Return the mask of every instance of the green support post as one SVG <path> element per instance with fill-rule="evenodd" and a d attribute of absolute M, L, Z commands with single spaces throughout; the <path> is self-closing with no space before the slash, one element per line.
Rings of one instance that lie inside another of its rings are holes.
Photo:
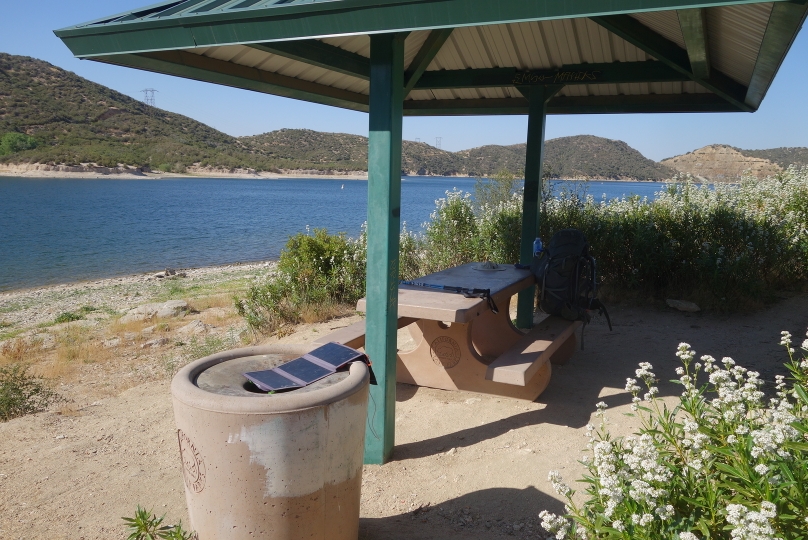
<path fill-rule="evenodd" d="M 365 349 L 372 363 L 372 367 L 378 384 L 371 385 L 365 445 L 365 464 L 382 464 L 389 460 L 393 450 L 395 422 L 397 306 L 398 292 L 401 182 L 401 160 L 404 72 L 403 46 L 405 34 L 371 34 L 368 178 L 368 223 Z"/>
<path fill-rule="evenodd" d="M 539 213 L 541 197 L 543 160 L 544 156 L 544 138 L 546 118 L 547 102 L 561 87 L 537 85 L 528 87 L 519 87 L 520 92 L 529 100 L 528 131 L 526 149 L 522 227 L 520 250 L 520 264 L 530 264 L 533 256 L 532 250 L 533 242 L 539 231 Z M 533 321 L 535 294 L 535 285 L 518 293 L 516 327 L 527 329 L 532 327 Z"/>

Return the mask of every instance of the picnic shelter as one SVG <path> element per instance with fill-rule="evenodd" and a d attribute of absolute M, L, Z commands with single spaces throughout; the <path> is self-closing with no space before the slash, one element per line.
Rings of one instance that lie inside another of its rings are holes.
<path fill-rule="evenodd" d="M 390 458 L 394 443 L 402 121 L 404 115 L 528 115 L 521 251 L 521 263 L 528 263 L 538 227 L 545 124 L 547 114 L 756 112 L 808 13 L 808 1 L 700 0 L 171 0 L 55 31 L 76 57 L 360 111 L 369 114 L 367 316 L 365 349 L 372 361 L 378 385 L 370 387 L 374 409 L 364 451 L 366 463 L 383 463 Z M 528 329 L 532 323 L 534 292 L 532 287 L 519 292 L 517 326 Z"/>

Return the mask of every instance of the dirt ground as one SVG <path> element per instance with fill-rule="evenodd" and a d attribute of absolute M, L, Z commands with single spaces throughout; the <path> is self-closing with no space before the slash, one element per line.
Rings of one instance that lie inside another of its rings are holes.
<path fill-rule="evenodd" d="M 585 350 L 578 350 L 567 365 L 555 368 L 548 389 L 532 404 L 497 397 L 398 385 L 394 460 L 384 465 L 364 468 L 360 539 L 544 538 L 537 515 L 542 509 L 563 510 L 547 479 L 548 470 L 559 470 L 570 483 L 580 476 L 585 427 L 592 420 L 595 403 L 602 400 L 609 405 L 607 416 L 615 434 L 632 431 L 635 420 L 621 414 L 629 411 L 630 397 L 622 388 L 640 361 L 653 363 L 662 395 L 675 396 L 678 387 L 664 381 L 674 378 L 676 345 L 685 340 L 700 354 L 732 357 L 741 365 L 759 371 L 768 382 L 784 370 L 785 353 L 779 343 L 781 329 L 802 337 L 808 324 L 808 293 L 785 298 L 765 310 L 746 315 L 688 314 L 660 306 L 612 306 L 613 332 L 599 319 L 586 328 Z M 172 344 L 161 345 L 160 354 L 138 348 L 147 337 L 138 337 L 120 357 L 83 365 L 68 374 L 60 387 L 73 401 L 49 411 L 0 423 L 0 539 L 125 539 L 121 516 L 131 516 L 138 504 L 167 515 L 167 522 L 188 521 L 169 391 L 170 378 L 163 366 Z M 218 324 L 207 309 L 227 310 L 226 306 L 205 307 L 177 321 L 167 321 L 163 330 L 170 333 L 196 319 L 207 321 L 209 333 L 237 324 L 231 314 L 218 310 Z M 282 342 L 308 342 L 315 335 L 352 323 L 356 316 L 302 326 Z"/>

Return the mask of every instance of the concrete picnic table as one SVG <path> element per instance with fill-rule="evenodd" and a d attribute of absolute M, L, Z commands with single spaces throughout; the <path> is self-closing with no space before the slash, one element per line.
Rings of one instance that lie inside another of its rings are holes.
<path fill-rule="evenodd" d="M 400 285 L 398 291 L 398 307 L 399 327 L 406 326 L 417 346 L 412 351 L 399 351 L 397 363 L 397 381 L 406 383 L 450 390 L 463 390 L 533 400 L 544 390 L 549 382 L 552 363 L 564 363 L 576 348 L 574 331 L 581 324 L 554 317 L 547 317 L 526 334 L 515 327 L 510 318 L 510 299 L 514 295 L 536 283 L 530 271 L 516 268 L 512 265 L 499 265 L 494 269 L 485 269 L 482 263 L 468 263 L 463 265 L 424 276 L 412 281 L 429 286 Z M 459 287 L 465 289 L 488 289 L 498 311 L 494 312 L 485 298 L 469 298 L 461 294 L 440 289 L 433 286 Z M 365 312 L 365 298 L 357 303 L 357 311 Z"/>

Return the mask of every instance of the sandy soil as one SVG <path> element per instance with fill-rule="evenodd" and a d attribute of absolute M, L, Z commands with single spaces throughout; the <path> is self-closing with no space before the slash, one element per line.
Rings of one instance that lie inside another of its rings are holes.
<path fill-rule="evenodd" d="M 746 315 L 686 314 L 659 306 L 612 306 L 613 333 L 599 319 L 586 329 L 585 350 L 577 352 L 566 366 L 555 368 L 549 388 L 533 404 L 489 396 L 397 385 L 396 447 L 392 463 L 364 467 L 360 539 L 544 538 L 537 515 L 542 508 L 561 512 L 562 506 L 547 480 L 547 472 L 555 468 L 570 482 L 580 476 L 583 468 L 577 463 L 586 440 L 584 434 L 597 401 L 609 403 L 608 418 L 616 434 L 631 432 L 634 420 L 621 414 L 629 410 L 630 397 L 622 388 L 640 361 L 651 361 L 660 377 L 661 394 L 673 397 L 677 387 L 664 381 L 674 377 L 676 345 L 687 340 L 699 354 L 730 356 L 770 381 L 783 370 L 784 353 L 778 342 L 781 329 L 800 337 L 808 325 L 808 294 L 787 297 L 764 311 Z M 169 522 L 188 521 L 169 393 L 169 371 L 160 368 L 160 359 L 183 350 L 174 340 L 155 351 L 139 349 L 148 336 L 138 336 L 107 360 L 79 364 L 57 387 L 73 399 L 70 405 L 0 424 L 0 538 L 103 539 L 126 538 L 120 517 L 132 515 L 138 503 L 166 516 Z M 177 320 L 163 320 L 171 337 L 191 320 L 209 320 L 209 336 L 239 322 L 224 305 L 197 310 Z M 302 342 L 357 320 L 356 316 L 302 326 L 281 341 Z M 100 323 L 99 335 L 112 330 L 115 320 Z M 400 334 L 400 347 L 409 347 L 405 336 Z M 217 309 L 218 327 L 209 312 Z"/>

